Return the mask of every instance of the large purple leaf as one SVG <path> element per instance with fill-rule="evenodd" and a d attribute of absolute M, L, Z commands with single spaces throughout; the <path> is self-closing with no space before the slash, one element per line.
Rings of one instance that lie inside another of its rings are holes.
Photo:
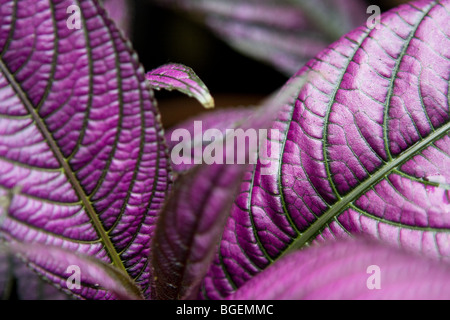
<path fill-rule="evenodd" d="M 92 256 L 126 273 L 148 294 L 150 269 L 148 263 L 151 239 L 157 214 L 165 197 L 168 182 L 167 159 L 159 117 L 143 71 L 131 47 L 95 1 L 3 0 L 0 5 L 0 197 L 19 189 L 12 198 L 7 216 L 1 215 L 1 235 L 4 239 L 57 246 L 77 253 Z M 68 17 L 67 8 L 73 5 L 79 6 L 80 29 L 69 28 Z M 51 275 L 53 271 L 35 264 L 44 277 Z M 86 298 L 101 298 L 103 292 L 92 290 Z"/>
<path fill-rule="evenodd" d="M 280 153 L 275 161 L 279 173 L 275 175 L 260 175 L 261 168 L 259 164 L 249 172 L 233 208 L 214 261 L 203 283 L 202 296 L 210 298 L 224 298 L 287 252 L 303 247 L 314 241 L 318 242 L 362 233 L 391 244 L 429 256 L 448 260 L 450 256 L 450 135 L 449 109 L 450 45 L 450 0 L 440 1 L 420 1 L 404 5 L 383 15 L 381 20 L 382 28 L 370 30 L 363 26 L 350 33 L 321 53 L 299 72 L 315 74 L 302 89 L 295 103 L 286 109 L 275 125 L 280 131 Z"/>
<path fill-rule="evenodd" d="M 158 3 L 176 7 L 201 17 L 205 24 L 237 50 L 243 53 L 270 64 L 290 76 L 292 75 L 310 59 L 321 51 L 329 44 L 352 29 L 360 25 L 369 17 L 366 13 L 366 7 L 362 0 L 322 0 L 316 1 L 302 0 L 172 0 L 152 0 Z"/>
<path fill-rule="evenodd" d="M 262 300 L 311 300 L 322 300 L 326 299 L 341 300 L 359 300 L 370 299 L 399 300 L 450 299 L 450 266 L 438 264 L 404 252 L 359 239 L 356 241 L 342 241 L 308 249 L 294 253 L 281 259 L 255 277 L 238 290 L 230 299 Z"/>
<path fill-rule="evenodd" d="M 211 263 L 232 204 L 232 200 L 237 192 L 247 165 L 236 162 L 224 166 L 219 163 L 205 164 L 196 166 L 188 172 L 183 174 L 176 180 L 173 191 L 162 212 L 153 238 L 152 263 L 155 280 L 154 299 L 192 299 L 198 296 L 199 287 Z M 294 100 L 301 84 L 305 82 L 303 77 L 299 77 L 286 85 L 276 96 L 269 100 L 249 117 L 245 122 L 237 126 L 241 130 L 267 129 L 271 126 L 280 109 Z M 238 148 L 246 147 L 238 144 L 224 144 L 225 137 L 212 142 L 213 146 L 216 150 L 221 149 L 223 163 L 228 162 L 228 157 L 231 150 L 235 156 Z M 259 145 L 250 145 L 245 151 L 249 158 L 258 152 L 258 148 L 267 141 L 259 141 Z M 268 134 L 267 139 L 272 138 Z M 209 159 L 203 159 L 207 163 Z"/>

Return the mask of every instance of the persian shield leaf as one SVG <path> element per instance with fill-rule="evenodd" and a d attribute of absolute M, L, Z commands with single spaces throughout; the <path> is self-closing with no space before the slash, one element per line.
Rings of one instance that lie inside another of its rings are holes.
<path fill-rule="evenodd" d="M 241 145 L 242 141 L 230 144 L 222 141 L 230 141 L 229 136 L 217 135 L 215 140 L 207 147 L 213 147 L 217 156 L 221 157 L 219 161 L 212 155 L 204 160 L 206 164 L 199 164 L 189 171 L 180 175 L 175 182 L 172 195 L 165 205 L 158 222 L 153 241 L 152 261 L 155 289 L 151 291 L 157 299 L 192 299 L 197 297 L 200 285 L 211 263 L 232 204 L 230 200 L 236 195 L 248 165 L 235 161 L 231 164 L 228 160 L 235 157 L 238 148 L 245 148 L 246 155 L 250 158 L 256 159 L 256 152 L 268 141 L 262 140 L 255 144 L 249 143 L 248 149 Z M 301 84 L 305 82 L 304 77 L 299 77 L 289 83 L 276 95 L 267 101 L 242 123 L 238 127 L 242 132 L 256 129 L 262 130 L 271 126 L 279 111 L 284 105 L 293 103 Z M 227 120 L 236 119 L 236 115 L 244 114 L 234 111 Z M 218 124 L 226 124 L 225 122 L 211 122 Z M 265 139 L 272 139 L 271 135 L 267 135 Z M 218 128 L 216 133 L 222 133 Z M 222 163 L 228 163 L 225 167 Z"/>
<path fill-rule="evenodd" d="M 127 274 L 148 294 L 149 278 L 148 256 L 155 219 L 165 196 L 168 180 L 166 156 L 159 116 L 143 71 L 133 50 L 96 1 L 24 0 L 19 1 L 3 0 L 0 5 L 0 197 L 10 194 L 10 190 L 15 190 L 7 212 L 2 216 L 1 235 L 5 240 L 51 245 L 81 254 L 95 257 Z M 85 298 L 108 298 L 110 294 L 92 291 Z M 34 265 L 44 277 L 55 271 L 40 265 Z M 67 12 L 68 6 L 77 6 L 79 14 L 72 15 Z"/>
<path fill-rule="evenodd" d="M 210 166 L 198 166 L 177 178 L 173 193 L 163 211 L 155 232 L 155 238 L 153 242 L 152 258 L 153 272 L 155 279 L 154 298 L 159 300 L 176 299 L 195 299 L 198 293 L 198 288 L 211 262 L 228 214 L 232 205 L 229 199 L 234 197 L 244 171 L 243 165 L 223 166 L 214 164 Z"/>
<path fill-rule="evenodd" d="M 286 109 L 275 125 L 281 132 L 279 141 L 280 153 L 277 158 L 278 173 L 270 176 L 260 174 L 260 165 L 255 166 L 242 186 L 225 229 L 215 260 L 203 283 L 202 298 L 224 298 L 286 253 L 313 243 L 362 233 L 387 243 L 433 257 L 448 260 L 450 256 L 450 124 L 449 120 L 450 36 L 450 0 L 440 1 L 418 1 L 407 4 L 382 15 L 380 29 L 358 28 L 333 44 L 306 65 L 298 74 L 306 72 L 314 74 L 302 88 L 295 103 Z"/>
<path fill-rule="evenodd" d="M 66 293 L 61 292 L 46 282 L 40 279 L 38 275 L 28 268 L 26 264 L 21 261 L 5 250 L 4 251 L 0 249 L 0 300 L 10 300 L 14 295 L 21 300 L 63 300 L 71 298 Z"/>
<path fill-rule="evenodd" d="M 368 16 L 362 0 L 318 0 L 314 1 L 306 0 L 152 0 L 162 5 L 170 6 L 187 11 L 197 17 L 222 38 L 237 50 L 252 57 L 272 65 L 290 77 L 311 58 L 323 50 L 326 46 L 354 28 L 362 24 Z"/>
<path fill-rule="evenodd" d="M 157 68 L 147 73 L 146 77 L 153 89 L 158 90 L 165 89 L 170 91 L 177 90 L 191 97 L 195 98 L 207 109 L 214 108 L 214 100 L 206 86 L 200 78 L 195 73 L 191 68 L 181 64 L 170 63 Z"/>
<path fill-rule="evenodd" d="M 450 267 L 446 264 L 438 264 L 414 255 L 407 254 L 401 250 L 390 248 L 362 239 L 350 241 L 342 241 L 300 251 L 291 254 L 278 261 L 255 277 L 238 290 L 230 299 L 261 300 L 322 300 L 326 299 L 341 300 L 418 300 L 432 299 L 448 300 L 450 296 L 450 289 L 448 285 L 450 278 Z"/>
<path fill-rule="evenodd" d="M 27 261 L 35 272 L 42 273 L 39 269 L 51 270 L 46 272 L 46 280 L 51 283 L 62 291 L 77 297 L 90 297 L 97 299 L 107 295 L 114 299 L 131 300 L 142 300 L 142 294 L 140 290 L 131 279 L 117 268 L 93 257 L 80 254 L 53 246 L 36 244 L 26 244 L 12 241 L 7 244 L 7 249 L 16 255 L 21 259 Z M 27 279 L 21 275 L 17 274 L 22 282 Z M 29 290 L 33 289 L 30 285 Z M 32 298 L 31 293 L 28 297 Z"/>

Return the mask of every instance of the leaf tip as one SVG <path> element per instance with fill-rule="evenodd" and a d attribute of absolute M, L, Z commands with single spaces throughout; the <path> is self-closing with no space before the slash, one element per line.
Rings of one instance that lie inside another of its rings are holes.
<path fill-rule="evenodd" d="M 206 109 L 214 109 L 215 107 L 215 101 L 211 94 L 208 94 L 201 99 L 199 99 L 199 101 L 203 106 Z"/>

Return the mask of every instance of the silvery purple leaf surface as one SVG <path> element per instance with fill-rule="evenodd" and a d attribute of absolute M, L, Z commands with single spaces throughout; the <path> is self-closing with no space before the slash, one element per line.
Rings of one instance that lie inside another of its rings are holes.
<path fill-rule="evenodd" d="M 357 241 L 342 241 L 295 252 L 281 259 L 252 279 L 228 299 L 239 300 L 373 300 L 450 300 L 450 266 L 424 260 L 423 258 L 361 239 Z"/>
<path fill-rule="evenodd" d="M 201 297 L 217 299 L 227 297 L 285 254 L 308 244 L 349 237 L 361 233 L 386 243 L 438 259 L 450 260 L 450 170 L 449 102 L 450 52 L 450 1 L 440 1 L 419 1 L 404 5 L 382 15 L 380 29 L 358 28 L 330 46 L 304 67 L 298 74 L 307 73 L 313 75 L 301 89 L 297 99 L 278 119 L 274 127 L 280 130 L 280 146 L 280 153 L 274 161 L 278 169 L 275 175 L 262 175 L 259 163 L 247 176 L 234 205 L 213 264 L 203 282 Z"/>
<path fill-rule="evenodd" d="M 23 0 L 19 1 L 3 0 L 0 4 L 0 70 L 0 198 L 15 190 L 8 209 L 0 216 L 2 238 L 8 241 L 51 245 L 96 258 L 117 268 L 131 277 L 145 294 L 149 295 L 149 266 L 150 242 L 156 218 L 167 191 L 168 179 L 167 159 L 159 116 L 143 71 L 133 50 L 96 1 Z M 110 294 L 94 288 L 87 291 L 83 298 L 109 298 Z M 44 277 L 51 277 L 55 270 L 43 263 L 33 265 Z"/>
<path fill-rule="evenodd" d="M 311 58 L 323 50 L 326 46 L 354 28 L 362 24 L 367 18 L 365 2 L 358 0 L 321 0 L 317 1 L 301 0 L 201 0 L 153 0 L 162 5 L 175 7 L 201 17 L 203 22 L 233 47 L 243 53 L 272 65 L 289 76 L 291 76 Z"/>
<path fill-rule="evenodd" d="M 153 89 L 158 90 L 164 89 L 169 91 L 173 90 L 177 90 L 191 97 L 195 98 L 207 109 L 214 108 L 214 100 L 206 86 L 200 78 L 195 73 L 191 68 L 181 64 L 170 63 L 159 67 L 146 73 L 146 77 Z"/>

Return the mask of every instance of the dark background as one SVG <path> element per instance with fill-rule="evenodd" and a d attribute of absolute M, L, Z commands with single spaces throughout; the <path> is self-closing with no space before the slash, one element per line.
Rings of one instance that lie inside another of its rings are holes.
<path fill-rule="evenodd" d="M 191 67 L 207 85 L 216 101 L 217 108 L 244 105 L 255 105 L 286 82 L 287 77 L 269 66 L 242 55 L 235 51 L 206 28 L 181 13 L 155 6 L 150 0 L 136 0 L 129 3 L 133 6 L 131 20 L 132 26 L 131 37 L 133 44 L 146 71 L 147 71 L 169 62 L 182 63 Z M 164 127 L 169 127 L 191 116 L 205 111 L 194 99 L 187 98 L 176 92 L 155 92 L 163 118 Z M 406 0 L 371 0 L 367 5 L 374 4 L 380 6 L 383 12 Z"/>

